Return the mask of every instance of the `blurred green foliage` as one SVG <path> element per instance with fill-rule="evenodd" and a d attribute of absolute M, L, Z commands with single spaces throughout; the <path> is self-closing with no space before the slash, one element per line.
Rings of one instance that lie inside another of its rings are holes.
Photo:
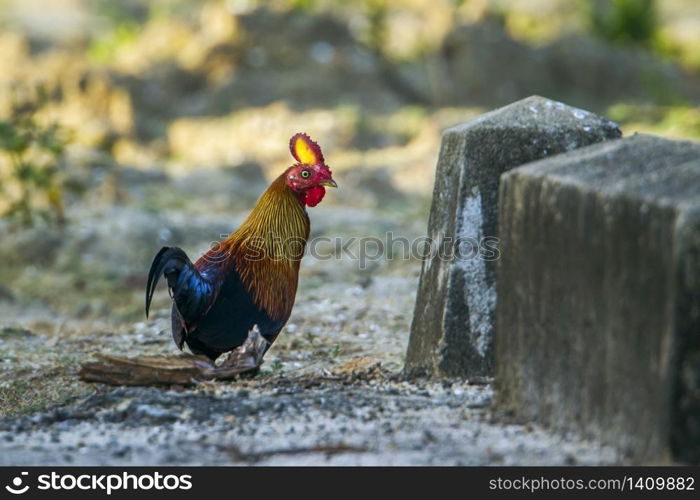
<path fill-rule="evenodd" d="M 622 125 L 623 129 L 689 139 L 700 140 L 700 110 L 696 107 L 676 106 L 639 105 L 629 104 L 616 104 L 608 109 L 607 114 L 610 118 Z"/>
<path fill-rule="evenodd" d="M 365 13 L 368 28 L 366 36 L 368 45 L 375 50 L 382 52 L 387 40 L 386 23 L 388 6 L 386 0 L 364 0 Z"/>
<path fill-rule="evenodd" d="M 658 22 L 655 0 L 583 0 L 583 5 L 588 25 L 595 35 L 611 42 L 634 43 L 645 45 L 652 45 L 657 32 Z"/>
<path fill-rule="evenodd" d="M 91 5 L 91 9 L 98 17 L 105 21 L 103 31 L 98 37 L 92 40 L 88 48 L 88 55 L 95 63 L 104 64 L 111 62 L 116 51 L 120 47 L 136 39 L 142 27 L 141 25 L 148 15 L 148 11 L 143 4 L 136 2 L 123 1 L 117 2 L 106 0 L 96 0 Z"/>
<path fill-rule="evenodd" d="M 315 0 L 284 0 L 283 2 L 288 8 L 301 11 L 308 14 L 325 10 L 352 6 L 364 19 L 364 26 L 362 37 L 369 48 L 380 53 L 384 52 L 387 41 L 387 14 L 392 2 L 389 0 L 362 0 L 354 2 L 350 0 L 327 0 L 323 1 Z"/>
<path fill-rule="evenodd" d="M 8 118 L 0 120 L 0 203 L 0 216 L 18 219 L 24 225 L 32 225 L 38 216 L 51 222 L 62 223 L 64 219 L 63 194 L 62 180 L 59 172 L 68 138 L 65 130 L 56 123 L 43 124 L 38 118 L 38 114 L 47 102 L 46 92 L 40 86 L 31 96 L 13 100 Z"/>
<path fill-rule="evenodd" d="M 88 56 L 97 64 L 108 64 L 112 61 L 117 50 L 135 41 L 143 30 L 145 25 L 150 21 L 158 19 L 168 19 L 175 16 L 189 17 L 196 3 L 189 0 L 155 0 L 151 2 L 145 2 L 138 0 L 124 0 L 116 2 L 112 0 L 95 0 L 89 4 L 91 11 L 103 21 L 104 27 L 100 35 L 91 40 L 88 50 Z"/>
<path fill-rule="evenodd" d="M 118 48 L 127 44 L 135 40 L 140 32 L 140 27 L 136 23 L 128 21 L 117 25 L 105 35 L 92 41 L 88 49 L 88 54 L 92 61 L 99 64 L 106 64 L 112 61 Z"/>
<path fill-rule="evenodd" d="M 317 4 L 316 0 L 287 0 L 287 3 L 290 8 L 302 11 L 309 12 L 313 11 L 314 8 L 316 8 Z"/>

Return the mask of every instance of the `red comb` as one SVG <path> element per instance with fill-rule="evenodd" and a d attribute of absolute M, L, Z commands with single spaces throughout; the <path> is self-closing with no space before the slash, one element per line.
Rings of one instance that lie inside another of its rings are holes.
<path fill-rule="evenodd" d="M 324 165 L 325 161 L 319 145 L 315 142 L 305 133 L 296 133 L 290 140 L 289 147 L 292 155 L 299 163 L 314 165 Z"/>

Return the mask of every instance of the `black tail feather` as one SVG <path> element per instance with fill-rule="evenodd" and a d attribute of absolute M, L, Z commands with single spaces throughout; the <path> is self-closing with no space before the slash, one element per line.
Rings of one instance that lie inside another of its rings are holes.
<path fill-rule="evenodd" d="M 184 251 L 177 247 L 163 247 L 156 255 L 149 270 L 145 301 L 145 311 L 148 316 L 152 299 L 160 277 L 164 275 L 167 279 L 169 291 L 173 300 L 173 339 L 181 349 L 187 331 L 195 327 L 197 323 L 213 304 L 218 294 L 219 284 L 217 280 L 211 281 L 203 276 L 194 265 Z"/>
<path fill-rule="evenodd" d="M 146 289 L 145 306 L 146 318 L 149 315 L 150 305 L 158 282 L 161 276 L 165 274 L 168 280 L 168 284 L 171 288 L 175 285 L 176 279 L 176 273 L 179 274 L 183 267 L 187 265 L 193 266 L 191 262 L 184 251 L 178 247 L 163 247 L 155 256 L 151 265 L 148 276 L 148 280 Z"/>
<path fill-rule="evenodd" d="M 155 287 L 160 276 L 156 275 L 155 271 L 159 264 L 162 256 L 170 247 L 162 247 L 160 251 L 156 255 L 153 260 L 148 274 L 148 279 L 146 288 L 145 305 L 145 314 L 148 319 L 150 306 Z"/>

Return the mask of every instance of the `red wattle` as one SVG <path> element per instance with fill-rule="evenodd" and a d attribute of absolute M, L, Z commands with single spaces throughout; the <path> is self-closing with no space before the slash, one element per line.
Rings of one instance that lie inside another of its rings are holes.
<path fill-rule="evenodd" d="M 325 188 L 322 186 L 315 186 L 310 188 L 305 192 L 304 197 L 304 201 L 309 207 L 314 207 L 321 202 L 325 195 Z"/>

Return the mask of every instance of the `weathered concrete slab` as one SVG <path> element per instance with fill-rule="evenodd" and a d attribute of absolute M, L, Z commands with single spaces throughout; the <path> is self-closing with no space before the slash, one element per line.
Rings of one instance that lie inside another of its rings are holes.
<path fill-rule="evenodd" d="M 461 253 L 439 251 L 424 261 L 420 280 L 406 361 L 406 373 L 465 377 L 489 375 L 492 371 L 493 359 L 492 340 L 496 297 L 495 282 L 495 260 L 498 256 L 487 246 L 496 247 L 499 178 L 502 173 L 525 163 L 620 136 L 620 130 L 616 124 L 585 111 L 539 97 L 533 96 L 482 116 L 472 121 L 450 129 L 444 133 L 437 168 L 428 232 L 435 249 L 458 248 Z"/>
<path fill-rule="evenodd" d="M 647 462 L 667 459 L 672 449 L 677 460 L 700 461 L 700 171 L 700 144 L 641 135 L 589 147 L 518 168 L 501 178 L 500 213 L 501 258 L 499 264 L 496 352 L 496 380 L 498 407 L 514 411 L 517 417 L 534 420 L 562 431 L 576 431 L 620 448 L 636 461 Z"/>

